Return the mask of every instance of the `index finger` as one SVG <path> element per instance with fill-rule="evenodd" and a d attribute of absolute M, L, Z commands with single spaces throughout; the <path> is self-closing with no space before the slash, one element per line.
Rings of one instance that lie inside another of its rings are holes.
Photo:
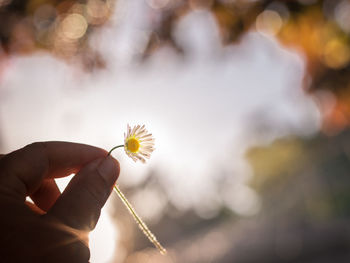
<path fill-rule="evenodd" d="M 53 178 L 65 176 L 76 172 L 84 165 L 96 159 L 107 155 L 107 151 L 93 146 L 82 144 L 66 142 L 36 142 L 4 156 L 0 160 L 0 190 L 9 194 L 14 194 L 23 198 L 35 192 L 40 186 L 42 181 L 47 178 Z"/>

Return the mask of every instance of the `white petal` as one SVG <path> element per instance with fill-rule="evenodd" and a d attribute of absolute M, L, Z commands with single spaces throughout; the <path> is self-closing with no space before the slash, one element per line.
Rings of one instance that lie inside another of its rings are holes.
<path fill-rule="evenodd" d="M 137 159 L 144 163 L 147 161 L 142 157 L 139 155 L 138 155 L 134 157 L 138 158 Z"/>
<path fill-rule="evenodd" d="M 135 129 L 134 134 L 138 133 L 140 128 L 140 125 L 137 125 Z"/>
<path fill-rule="evenodd" d="M 140 150 L 140 154 L 148 158 L 152 157 L 150 156 L 152 155 L 148 152 L 143 151 L 141 152 Z"/>
<path fill-rule="evenodd" d="M 147 140 L 145 141 L 141 141 L 139 142 L 143 145 L 149 144 L 154 145 L 154 140 Z"/>
<path fill-rule="evenodd" d="M 135 125 L 133 129 L 132 130 L 131 135 L 134 135 L 136 130 L 140 127 L 138 124 L 136 127 Z"/>
<path fill-rule="evenodd" d="M 150 140 L 140 140 L 141 144 L 154 144 L 154 140 L 152 139 L 148 139 Z"/>
<path fill-rule="evenodd" d="M 129 124 L 127 126 L 127 137 L 129 137 L 131 132 L 131 128 Z"/>
<path fill-rule="evenodd" d="M 147 130 L 143 128 L 142 128 L 137 132 L 135 133 L 135 137 L 140 137 L 147 133 Z"/>
<path fill-rule="evenodd" d="M 153 143 L 152 145 L 142 145 L 142 149 L 149 150 L 154 149 L 153 145 L 154 147 Z"/>
<path fill-rule="evenodd" d="M 152 134 L 144 134 L 146 135 L 140 136 L 140 139 L 149 138 L 147 137 L 152 137 Z"/>
<path fill-rule="evenodd" d="M 139 126 L 138 133 L 141 133 L 145 131 L 146 129 L 145 130 L 145 125 L 142 125 L 140 128 Z"/>

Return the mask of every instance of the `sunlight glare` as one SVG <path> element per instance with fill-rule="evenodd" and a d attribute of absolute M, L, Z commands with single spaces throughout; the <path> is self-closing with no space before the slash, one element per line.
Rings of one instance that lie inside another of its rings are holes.
<path fill-rule="evenodd" d="M 89 243 L 91 255 L 90 262 L 112 262 L 113 257 L 118 237 L 118 234 L 115 227 L 112 222 L 110 217 L 107 212 L 103 209 L 98 223 L 95 229 L 90 233 L 89 238 Z"/>

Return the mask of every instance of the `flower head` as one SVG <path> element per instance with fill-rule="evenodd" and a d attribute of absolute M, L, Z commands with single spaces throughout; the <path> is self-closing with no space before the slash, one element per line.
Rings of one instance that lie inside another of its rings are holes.
<path fill-rule="evenodd" d="M 127 133 L 123 135 L 125 136 L 124 143 L 124 148 L 127 155 L 135 161 L 139 160 L 144 163 L 146 161 L 145 158 L 150 158 L 151 153 L 154 151 L 154 139 L 152 135 L 145 129 L 145 125 L 139 126 L 141 125 L 134 126 L 132 129 L 128 124 L 127 129 Z"/>

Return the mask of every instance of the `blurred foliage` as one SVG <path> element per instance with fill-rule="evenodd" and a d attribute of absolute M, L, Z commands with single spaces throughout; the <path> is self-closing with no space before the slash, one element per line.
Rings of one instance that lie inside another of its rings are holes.
<path fill-rule="evenodd" d="M 179 20 L 191 11 L 204 10 L 211 12 L 216 19 L 223 45 L 229 45 L 238 43 L 244 34 L 251 30 L 256 30 L 262 34 L 274 37 L 284 45 L 297 51 L 306 58 L 306 68 L 304 86 L 305 91 L 312 91 L 316 100 L 322 109 L 333 108 L 332 112 L 325 114 L 323 130 L 328 134 L 334 134 L 349 126 L 350 102 L 349 84 L 350 62 L 350 44 L 349 40 L 350 22 L 348 14 L 350 10 L 350 3 L 346 0 L 301 0 L 297 1 L 259 0 L 255 1 L 241 0 L 142 0 L 147 8 L 149 23 L 144 30 L 150 32 L 146 47 L 142 52 L 141 61 L 146 59 L 156 50 L 165 45 L 173 47 L 177 51 L 185 56 L 183 48 L 175 39 L 173 32 Z M 90 0 L 86 1 L 68 0 L 64 1 L 52 0 L 0 0 L 0 43 L 4 52 L 0 57 L 5 58 L 4 54 L 23 54 L 42 49 L 47 50 L 62 58 L 69 60 L 78 57 L 85 69 L 90 70 L 107 66 L 104 60 L 94 47 L 89 46 L 88 38 L 93 30 L 105 24 L 117 7 L 114 0 Z"/>
<path fill-rule="evenodd" d="M 110 16 L 114 7 L 114 1 L 90 0 L 84 2 L 80 1 L 36 0 L 25 1 L 17 0 L 0 0 L 0 43 L 5 53 L 10 54 L 27 54 L 35 51 L 39 49 L 47 50 L 58 56 L 68 60 L 75 57 L 81 58 L 84 66 L 88 69 L 96 67 L 101 67 L 105 64 L 102 59 L 96 51 L 89 46 L 87 41 L 92 29 L 96 28 L 105 23 Z"/>
<path fill-rule="evenodd" d="M 249 159 L 254 170 L 258 172 L 260 176 L 255 179 L 254 183 L 257 188 L 265 187 L 263 185 L 269 183 L 269 179 L 273 180 L 272 177 L 278 177 L 281 173 L 285 174 L 289 174 L 293 172 L 305 161 L 305 157 L 303 154 L 304 148 L 301 142 L 296 138 L 291 138 L 287 140 L 285 139 L 277 140 L 271 145 L 267 148 L 255 148 L 251 149 L 247 154 L 247 158 Z"/>
<path fill-rule="evenodd" d="M 350 131 L 346 130 L 334 136 L 329 137 L 321 134 L 308 138 L 287 137 L 279 139 L 268 146 L 251 148 L 246 155 L 253 168 L 255 175 L 252 179 L 251 184 L 259 193 L 262 199 L 262 210 L 257 219 L 266 231 L 264 237 L 267 244 L 263 250 L 263 257 L 266 262 L 348 262 L 349 258 L 348 252 L 349 248 L 348 242 L 347 221 L 350 216 L 350 146 L 349 142 Z M 259 262 L 261 258 L 253 256 L 247 261 L 247 257 L 243 257 L 235 262 Z M 272 240 L 266 237 L 272 235 Z"/>
<path fill-rule="evenodd" d="M 299 52 L 306 58 L 306 69 L 304 85 L 304 90 L 312 92 L 322 108 L 328 108 L 335 105 L 327 105 L 331 101 L 324 98 L 326 93 L 319 93 L 320 90 L 332 91 L 336 105 L 333 112 L 325 116 L 323 131 L 332 134 L 349 126 L 349 80 L 350 44 L 349 40 L 350 22 L 348 14 L 350 10 L 350 2 L 345 0 L 301 1 L 215 1 L 192 0 L 194 1 L 174 1 L 164 10 L 159 11 L 161 18 L 154 28 L 146 52 L 147 56 L 160 46 L 169 44 L 178 50 L 182 50 L 171 33 L 177 22 L 182 16 L 193 10 L 206 9 L 213 13 L 219 27 L 222 43 L 226 45 L 237 43 L 245 33 L 251 30 L 257 30 L 263 34 L 276 37 L 282 44 Z"/>
<path fill-rule="evenodd" d="M 260 193 L 267 198 L 265 204 L 270 204 L 278 202 L 282 202 L 284 205 L 289 203 L 293 198 L 306 209 L 305 213 L 313 220 L 320 216 L 324 216 L 337 218 L 350 216 L 350 179 L 348 175 L 350 168 L 350 144 L 348 143 L 350 136 L 350 131 L 348 130 L 332 137 L 325 136 L 320 134 L 312 138 L 283 138 L 276 141 L 266 147 L 257 147 L 250 149 L 247 153 L 247 157 L 254 171 L 255 176 L 250 184 Z M 276 196 L 280 197 L 276 201 Z M 282 199 L 287 198 L 289 201 Z"/>

